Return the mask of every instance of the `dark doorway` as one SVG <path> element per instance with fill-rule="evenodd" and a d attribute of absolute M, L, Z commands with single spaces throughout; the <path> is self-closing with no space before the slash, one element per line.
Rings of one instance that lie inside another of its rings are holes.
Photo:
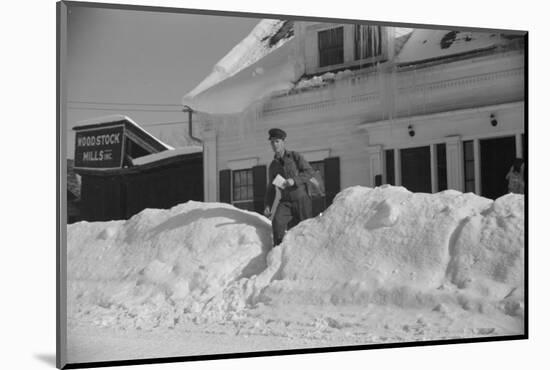
<path fill-rule="evenodd" d="M 495 199 L 507 193 L 507 182 L 505 178 L 516 156 L 516 149 L 515 136 L 501 138 L 480 140 L 481 182 L 481 195 L 488 198 Z"/>
<path fill-rule="evenodd" d="M 402 185 L 412 192 L 421 192 L 432 193 L 431 182 L 430 146 L 426 146 L 424 147 L 410 148 L 401 150 L 401 163 Z"/>

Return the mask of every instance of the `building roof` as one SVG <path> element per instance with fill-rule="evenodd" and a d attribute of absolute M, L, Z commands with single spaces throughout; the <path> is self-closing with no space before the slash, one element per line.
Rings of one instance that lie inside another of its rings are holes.
<path fill-rule="evenodd" d="M 326 81 L 347 77 L 351 71 L 342 71 L 338 73 L 326 73 L 321 76 L 304 76 L 305 61 L 301 60 L 293 30 L 295 23 L 289 21 L 273 20 L 262 20 L 249 35 L 216 64 L 212 73 L 208 76 L 194 89 L 183 97 L 183 104 L 191 106 L 195 110 L 215 114 L 228 114 L 242 112 L 254 102 L 277 93 L 285 93 L 294 88 L 307 88 L 324 85 Z M 394 62 L 398 65 L 411 65 L 494 49 L 509 42 L 510 38 L 495 32 L 478 32 L 428 29 L 394 28 Z"/>
<path fill-rule="evenodd" d="M 303 73 L 304 66 L 298 63 L 295 54 L 293 23 L 289 21 L 273 20 L 262 20 L 243 41 L 236 46 L 224 57 L 215 66 L 212 73 L 208 76 L 194 89 L 183 97 L 183 104 L 191 106 L 195 111 L 213 113 L 241 113 L 254 102 L 270 96 L 274 92 L 289 90 Z"/>
<path fill-rule="evenodd" d="M 405 43 L 395 59 L 398 64 L 412 64 L 454 56 L 478 52 L 484 50 L 488 50 L 507 43 L 507 39 L 503 38 L 498 32 L 479 32 L 448 30 L 415 29 Z"/>
<path fill-rule="evenodd" d="M 184 147 L 165 151 L 148 155 L 141 157 L 133 159 L 133 165 L 138 166 L 156 162 L 169 158 L 180 156 L 188 154 L 203 153 L 203 146 L 187 146 L 189 147 Z"/>
<path fill-rule="evenodd" d="M 211 73 L 191 91 L 185 95 L 184 99 L 194 97 L 213 86 L 218 84 L 236 74 L 280 47 L 290 40 L 294 34 L 293 21 L 288 21 L 268 19 L 264 19 L 257 24 L 252 31 L 215 65 Z"/>
<path fill-rule="evenodd" d="M 77 131 L 92 128 L 97 128 L 110 125 L 111 124 L 125 124 L 127 127 L 135 132 L 144 140 L 160 151 L 174 149 L 174 148 L 158 139 L 145 130 L 130 118 L 126 115 L 115 115 L 103 116 L 81 121 L 79 121 L 72 129 Z"/>

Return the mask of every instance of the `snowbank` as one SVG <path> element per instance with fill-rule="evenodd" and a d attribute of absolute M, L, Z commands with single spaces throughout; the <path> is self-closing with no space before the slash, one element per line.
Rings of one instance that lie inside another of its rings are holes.
<path fill-rule="evenodd" d="M 98 222 L 94 223 L 82 222 L 68 226 L 68 265 L 69 313 L 80 320 L 89 319 L 101 325 L 117 324 L 124 327 L 173 325 L 179 314 L 200 312 L 203 304 L 219 293 L 228 282 L 248 277 L 265 269 L 265 249 L 270 239 L 270 226 L 266 219 L 256 214 L 238 210 L 229 205 L 189 202 L 167 210 L 147 209 L 126 221 Z"/>
<path fill-rule="evenodd" d="M 524 246 L 523 196 L 510 194 L 494 201 L 474 195 L 451 191 L 434 194 L 412 193 L 401 187 L 384 186 L 374 189 L 359 187 L 348 188 L 338 195 L 333 204 L 322 216 L 300 224 L 287 235 L 278 252 L 280 256 L 258 279 L 265 281 L 275 280 L 255 299 L 270 301 L 278 299 L 300 300 L 306 303 L 389 303 L 401 305 L 437 304 L 439 300 L 499 301 L 516 292 L 521 291 L 523 286 Z"/>
<path fill-rule="evenodd" d="M 378 188 L 352 187 L 341 192 L 323 215 L 303 222 L 288 233 L 280 246 L 270 251 L 271 233 L 269 221 L 265 217 L 223 204 L 190 202 L 167 210 L 146 210 L 127 221 L 92 223 L 81 222 L 68 226 L 68 260 L 69 318 L 87 320 L 99 325 L 141 328 L 160 326 L 172 327 L 183 321 L 233 320 L 249 307 L 260 305 L 274 306 L 295 303 L 318 306 L 377 305 L 439 309 L 447 304 L 456 304 L 465 309 L 486 309 L 487 305 L 513 316 L 523 314 L 524 242 L 524 207 L 522 195 L 508 195 L 494 201 L 471 194 L 449 191 L 436 194 L 412 193 L 401 187 L 384 186 Z"/>

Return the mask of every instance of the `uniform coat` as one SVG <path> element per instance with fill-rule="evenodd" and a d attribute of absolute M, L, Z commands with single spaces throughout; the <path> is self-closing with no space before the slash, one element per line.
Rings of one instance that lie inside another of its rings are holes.
<path fill-rule="evenodd" d="M 312 216 L 312 210 L 311 199 L 307 190 L 307 183 L 314 173 L 314 170 L 301 154 L 291 151 L 285 150 L 284 154 L 280 157 L 276 154 L 269 167 L 269 180 L 265 198 L 265 205 L 271 207 L 275 197 L 275 187 L 272 183 L 274 179 L 278 174 L 287 179 L 294 179 L 294 185 L 281 190 L 281 199 L 279 205 L 276 210 L 270 210 L 275 212 L 272 223 L 274 246 L 280 244 L 286 231 L 296 225 L 300 222 Z"/>

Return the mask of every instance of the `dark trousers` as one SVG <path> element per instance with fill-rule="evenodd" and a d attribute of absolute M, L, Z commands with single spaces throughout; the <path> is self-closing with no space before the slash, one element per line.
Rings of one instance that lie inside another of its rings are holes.
<path fill-rule="evenodd" d="M 299 222 L 312 217 L 312 204 L 311 199 L 308 194 L 293 201 L 281 201 L 278 206 L 272 221 L 273 239 L 273 245 L 276 246 L 281 243 L 286 231 L 297 225 Z"/>

